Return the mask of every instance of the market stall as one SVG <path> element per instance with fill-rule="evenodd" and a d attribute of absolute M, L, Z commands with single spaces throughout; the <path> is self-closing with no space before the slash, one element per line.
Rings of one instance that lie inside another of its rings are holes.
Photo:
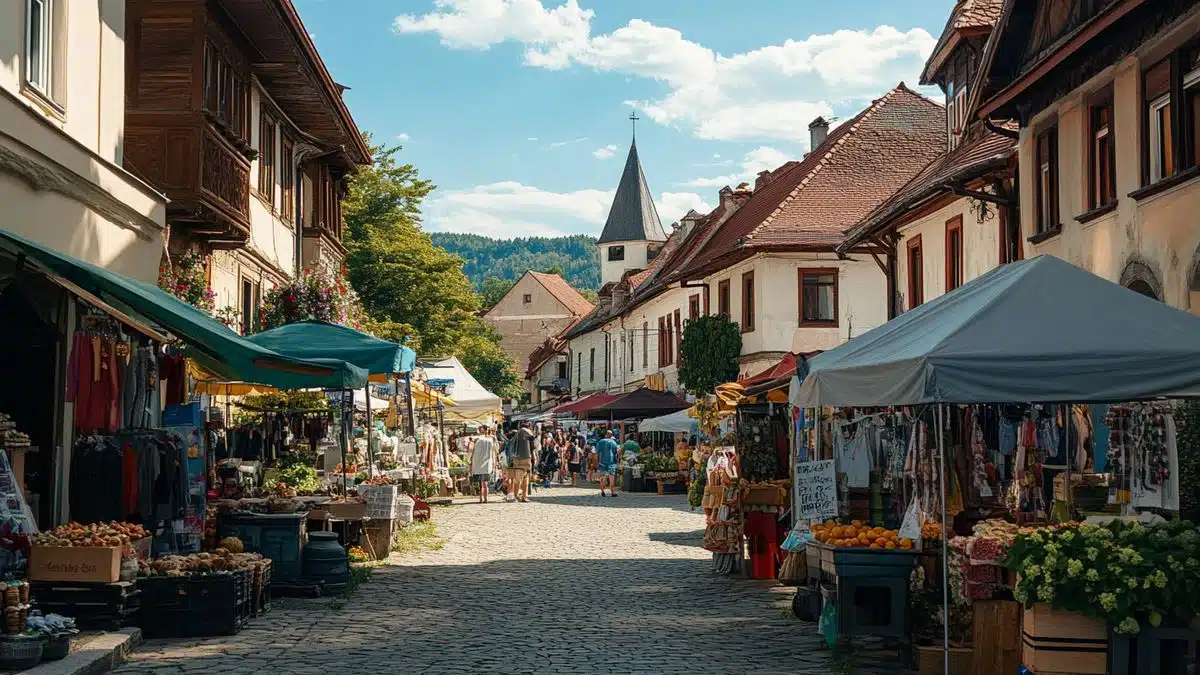
<path fill-rule="evenodd" d="M 1058 670 L 1056 655 L 1077 659 L 1072 672 L 1104 672 L 1105 625 L 1122 635 L 1162 620 L 1189 621 L 1195 614 L 1188 605 L 1165 601 L 1163 609 L 1116 613 L 1115 608 L 1146 607 L 1133 586 L 1104 585 L 1099 558 L 1110 555 L 1108 544 L 1073 559 L 1044 544 L 1049 538 L 1111 540 L 1124 532 L 1075 522 L 1081 509 L 1076 488 L 1103 485 L 1111 497 L 1091 506 L 1117 512 L 1095 518 L 1105 523 L 1137 511 L 1140 498 L 1165 513 L 1171 506 L 1174 430 L 1169 406 L 1131 403 L 1118 407 L 1109 422 L 1116 429 L 1107 458 L 1117 470 L 1096 474 L 1095 422 L 1079 404 L 1195 398 L 1200 386 L 1200 319 L 1122 288 L 1056 258 L 1044 256 L 999 268 L 809 362 L 792 389 L 792 404 L 818 414 L 812 433 L 799 433 L 797 475 L 807 477 L 829 456 L 837 465 L 837 484 L 879 471 L 899 473 L 904 516 L 897 537 L 935 556 L 915 569 L 941 581 L 938 593 L 916 597 L 940 608 L 942 672 L 992 672 L 990 664 L 953 659 L 952 634 L 975 637 L 974 650 L 993 648 L 996 634 L 1015 635 L 1011 626 L 994 625 L 1005 596 L 1024 603 L 1025 664 L 1040 672 Z M 871 538 L 882 523 L 826 521 L 808 544 L 809 552 L 831 549 L 882 560 L 902 555 Z M 831 505 L 829 473 L 821 480 L 798 484 L 799 504 L 824 503 L 829 511 L 816 517 L 848 516 L 852 504 Z M 1200 538 L 1191 524 L 1153 531 L 1153 540 L 1172 543 L 1179 559 L 1193 555 L 1187 540 Z M 1095 591 L 1112 587 L 1113 600 L 1083 605 L 1059 593 L 1076 577 Z M 858 609 L 837 605 L 837 629 L 874 630 L 856 619 Z M 1140 592 L 1166 580 L 1148 572 L 1130 579 Z M 907 625 L 907 618 L 895 616 L 908 601 L 893 603 L 888 626 Z M 1190 583 L 1194 573 L 1179 567 L 1180 583 Z M 862 529 L 870 524 L 871 546 L 864 545 Z M 1112 552 L 1135 565 L 1132 552 Z M 882 463 L 871 451 L 887 446 Z M 825 406 L 841 409 L 831 416 Z"/>

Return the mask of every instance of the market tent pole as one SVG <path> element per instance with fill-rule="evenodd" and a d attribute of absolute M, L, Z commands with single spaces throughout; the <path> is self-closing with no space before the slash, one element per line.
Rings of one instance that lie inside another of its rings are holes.
<path fill-rule="evenodd" d="M 411 378 L 411 372 L 405 372 L 405 378 L 407 393 L 407 400 L 406 402 L 409 434 L 415 439 L 416 429 L 415 422 L 412 381 Z"/>
<path fill-rule="evenodd" d="M 941 501 L 942 555 L 943 615 L 943 669 L 944 675 L 950 675 L 949 630 L 951 602 L 949 591 L 948 571 L 949 567 L 948 547 L 946 480 L 944 436 L 944 404 L 938 404 L 936 417 L 937 425 L 937 445 L 939 460 L 939 477 Z"/>
<path fill-rule="evenodd" d="M 374 477 L 374 459 L 372 439 L 373 437 L 373 421 L 371 409 L 371 386 L 369 381 L 365 386 L 366 410 L 366 435 L 367 441 L 368 477 Z"/>
<path fill-rule="evenodd" d="M 352 423 L 352 414 L 349 420 L 347 418 L 346 395 L 350 396 L 351 406 L 353 402 L 353 390 L 342 389 L 341 412 L 341 430 L 340 434 L 341 460 L 343 491 L 344 494 L 348 493 L 347 478 L 347 457 L 348 445 L 350 438 L 348 421 Z"/>

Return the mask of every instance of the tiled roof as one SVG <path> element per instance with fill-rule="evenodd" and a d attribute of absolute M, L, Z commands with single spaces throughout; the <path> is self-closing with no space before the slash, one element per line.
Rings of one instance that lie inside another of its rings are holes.
<path fill-rule="evenodd" d="M 604 228 L 598 240 L 599 244 L 626 241 L 664 241 L 667 237 L 664 231 L 639 160 L 636 143 L 632 143 Z"/>
<path fill-rule="evenodd" d="M 901 84 L 852 119 L 831 131 L 824 144 L 762 188 L 714 233 L 699 252 L 676 276 L 694 279 L 726 258 L 763 249 L 816 247 L 831 249 L 842 241 L 843 231 L 856 223 L 945 150 L 945 108 Z"/>
<path fill-rule="evenodd" d="M 950 51 L 946 49 L 961 32 L 977 32 L 989 30 L 996 25 L 1002 10 L 1004 0 L 958 0 L 948 19 L 944 29 L 927 62 L 921 77 L 921 84 L 931 84 Z"/>
<path fill-rule="evenodd" d="M 560 302 L 575 316 L 584 316 L 593 310 L 593 305 L 559 275 L 555 274 L 537 272 L 531 271 L 527 272 L 538 281 Z"/>
<path fill-rule="evenodd" d="M 568 343 L 566 337 L 569 332 L 581 319 L 577 318 L 556 335 L 547 339 L 544 343 L 531 353 L 525 376 L 527 380 L 535 377 L 542 366 L 550 360 L 567 349 Z"/>
<path fill-rule="evenodd" d="M 1017 150 L 1015 140 L 988 130 L 981 123 L 969 127 L 968 135 L 958 147 L 930 163 L 910 181 L 858 223 L 846 231 L 846 238 L 840 248 L 847 248 L 855 245 L 884 228 L 893 220 L 902 215 L 912 206 L 932 195 L 942 191 L 947 183 L 970 180 L 1007 165 Z M 1015 125 L 1005 125 L 1014 130 Z"/>

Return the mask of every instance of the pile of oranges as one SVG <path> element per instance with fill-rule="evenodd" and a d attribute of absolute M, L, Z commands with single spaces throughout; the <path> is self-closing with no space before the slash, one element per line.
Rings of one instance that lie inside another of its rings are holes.
<path fill-rule="evenodd" d="M 815 540 L 819 542 L 838 547 L 858 547 L 874 549 L 899 550 L 911 550 L 914 544 L 912 540 L 898 537 L 898 531 L 867 525 L 856 519 L 849 525 L 838 525 L 833 519 L 812 527 Z"/>

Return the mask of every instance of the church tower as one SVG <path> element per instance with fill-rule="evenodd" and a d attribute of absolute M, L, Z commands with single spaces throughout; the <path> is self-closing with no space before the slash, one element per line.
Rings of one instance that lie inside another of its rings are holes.
<path fill-rule="evenodd" d="M 602 285 L 618 281 L 626 271 L 645 269 L 667 238 L 658 215 L 640 163 L 634 138 L 603 231 L 597 243 L 600 255 Z"/>

